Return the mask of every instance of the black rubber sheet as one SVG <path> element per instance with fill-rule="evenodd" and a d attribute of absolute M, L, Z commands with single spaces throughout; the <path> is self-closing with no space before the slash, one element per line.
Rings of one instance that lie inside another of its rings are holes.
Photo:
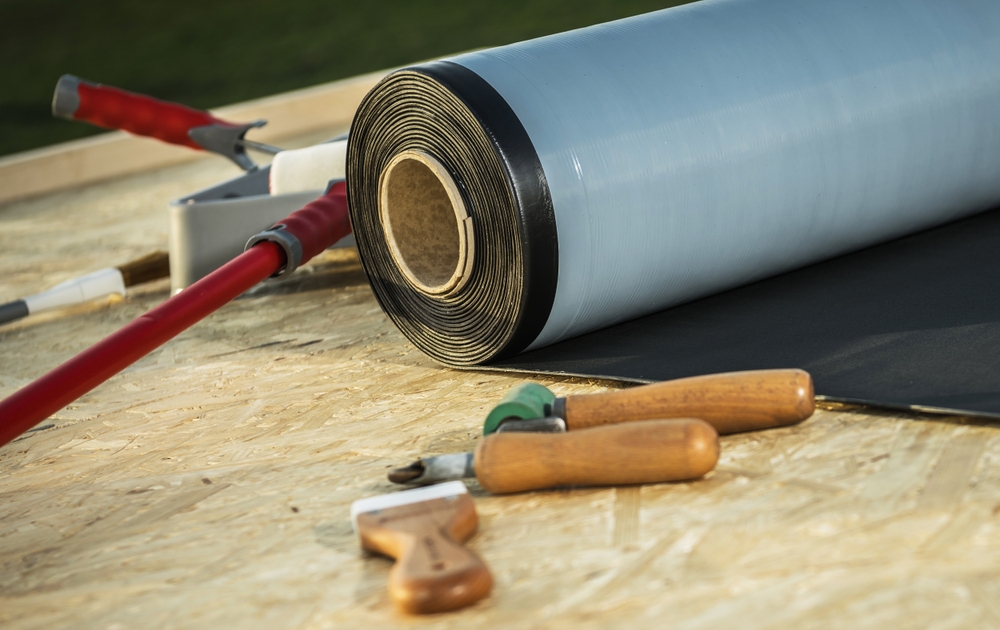
<path fill-rule="evenodd" d="M 812 373 L 818 394 L 830 399 L 892 407 L 937 409 L 1000 417 L 1000 211 L 1000 209 L 814 265 L 495 363 L 492 369 L 575 375 L 638 382 L 649 382 L 709 373 L 755 369 L 797 367 Z"/>

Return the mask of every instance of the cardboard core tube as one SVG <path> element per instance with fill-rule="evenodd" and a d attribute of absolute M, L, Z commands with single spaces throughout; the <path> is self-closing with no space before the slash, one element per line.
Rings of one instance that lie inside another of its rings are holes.
<path fill-rule="evenodd" d="M 379 184 L 379 215 L 391 254 L 398 268 L 414 287 L 428 294 L 438 295 L 458 291 L 467 281 L 471 271 L 474 252 L 472 222 L 454 180 L 448 171 L 437 159 L 421 151 L 408 150 L 395 156 L 383 170 Z"/>

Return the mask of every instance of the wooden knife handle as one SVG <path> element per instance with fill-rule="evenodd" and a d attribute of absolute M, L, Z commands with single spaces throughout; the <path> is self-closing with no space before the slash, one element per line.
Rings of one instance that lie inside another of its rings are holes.
<path fill-rule="evenodd" d="M 796 369 L 783 369 L 725 373 L 679 379 L 600 394 L 570 396 L 565 399 L 564 419 L 569 431 L 606 424 L 665 418 L 697 417 L 713 425 L 719 434 L 725 434 L 784 426 L 798 423 L 812 415 L 815 405 L 812 378 L 807 372 Z"/>
<path fill-rule="evenodd" d="M 396 606 L 403 612 L 421 614 L 449 611 L 469 605 L 486 596 L 492 588 L 492 575 L 480 557 L 460 544 L 475 533 L 478 521 L 473 501 L 467 494 L 456 498 L 440 499 L 402 508 L 394 508 L 378 513 L 362 514 L 357 519 L 363 548 L 398 559 L 389 574 L 389 593 Z"/>
<path fill-rule="evenodd" d="M 492 493 L 508 493 L 571 485 L 603 486 L 662 482 L 698 478 L 713 469 L 718 459 L 719 449 L 717 432 L 707 423 L 694 419 L 675 419 L 605 426 L 583 431 L 560 433 L 496 433 L 485 437 L 477 447 L 475 454 L 476 475 L 483 488 Z"/>

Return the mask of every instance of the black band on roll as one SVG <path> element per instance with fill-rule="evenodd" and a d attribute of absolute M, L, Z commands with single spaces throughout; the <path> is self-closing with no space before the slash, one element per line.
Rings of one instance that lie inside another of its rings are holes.
<path fill-rule="evenodd" d="M 538 336 L 549 316 L 555 294 L 558 269 L 557 233 L 551 199 L 541 163 L 527 132 L 503 97 L 477 74 L 453 62 L 433 62 L 391 73 L 363 99 L 352 124 L 347 157 L 347 183 L 352 223 L 363 265 L 379 304 L 410 341 L 434 359 L 453 366 L 469 366 L 509 357 L 523 350 Z M 393 157 L 405 151 L 418 151 L 431 155 L 446 168 L 455 181 L 473 223 L 474 259 L 468 283 L 445 295 L 429 295 L 412 286 L 394 262 L 379 216 L 379 177 Z"/>

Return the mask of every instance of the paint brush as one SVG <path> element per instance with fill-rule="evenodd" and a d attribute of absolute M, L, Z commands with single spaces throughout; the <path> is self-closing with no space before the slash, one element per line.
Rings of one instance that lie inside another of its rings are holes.
<path fill-rule="evenodd" d="M 278 224 L 252 237 L 243 253 L 100 341 L 0 401 L 0 447 L 94 388 L 265 279 L 291 272 L 351 232 L 345 183 L 334 183 L 326 194 L 289 215 Z"/>
<path fill-rule="evenodd" d="M 383 495 L 354 501 L 351 508 L 352 523 L 363 549 L 397 559 L 390 573 L 388 585 L 391 598 L 400 610 L 410 613 L 437 613 L 465 607 L 485 597 L 492 589 L 492 576 L 481 559 L 461 544 L 468 540 L 477 529 L 478 519 L 473 501 L 462 481 Z"/>
<path fill-rule="evenodd" d="M 0 304 L 0 324 L 11 322 L 41 311 L 78 304 L 94 299 L 113 294 L 124 295 L 127 287 L 148 282 L 169 276 L 169 261 L 168 252 L 156 251 L 119 266 L 102 269 L 80 277 L 65 281 L 46 291 L 4 304 Z"/>
<path fill-rule="evenodd" d="M 426 484 L 464 478 L 475 477 L 483 488 L 492 493 L 507 493 L 574 485 L 601 486 L 652 483 L 693 479 L 703 476 L 715 467 L 719 454 L 718 434 L 712 426 L 701 420 L 691 418 L 610 425 L 568 433 L 501 432 L 485 436 L 472 453 L 449 454 L 421 459 L 408 466 L 390 471 L 389 480 L 396 483 Z"/>

